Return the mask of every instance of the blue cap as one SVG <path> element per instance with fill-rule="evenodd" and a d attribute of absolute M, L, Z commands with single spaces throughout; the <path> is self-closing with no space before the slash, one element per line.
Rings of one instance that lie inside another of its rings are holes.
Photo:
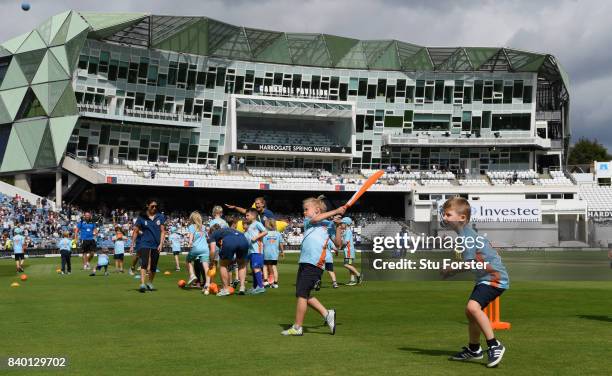
<path fill-rule="evenodd" d="M 22 233 L 22 229 L 18 227 L 14 229 L 14 233 L 17 234 L 18 234 Z"/>
<path fill-rule="evenodd" d="M 173 226 L 173 227 L 170 228 L 171 233 L 172 232 L 176 232 L 177 230 L 177 228 Z"/>
<path fill-rule="evenodd" d="M 351 226 L 353 222 L 352 222 L 351 218 L 348 217 L 344 217 L 341 219 L 341 223 Z"/>

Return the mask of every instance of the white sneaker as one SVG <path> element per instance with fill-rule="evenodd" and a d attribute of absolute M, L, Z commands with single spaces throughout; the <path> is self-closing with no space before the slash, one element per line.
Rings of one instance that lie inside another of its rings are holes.
<path fill-rule="evenodd" d="M 303 327 L 301 327 L 298 329 L 295 328 L 295 326 L 291 326 L 290 328 L 281 332 L 281 335 L 286 336 L 302 336 L 303 334 Z"/>
<path fill-rule="evenodd" d="M 336 330 L 336 322 L 335 324 L 336 316 L 336 312 L 333 308 L 328 311 L 327 317 L 326 315 L 325 320 L 329 328 L 332 335 L 334 335 Z"/>
<path fill-rule="evenodd" d="M 195 275 L 191 275 L 187 283 L 187 285 L 190 285 L 197 280 L 197 277 Z"/>

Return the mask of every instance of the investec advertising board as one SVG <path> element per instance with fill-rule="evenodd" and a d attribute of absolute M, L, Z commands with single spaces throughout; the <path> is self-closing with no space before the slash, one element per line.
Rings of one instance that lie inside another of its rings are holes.
<path fill-rule="evenodd" d="M 334 146 L 317 146 L 295 145 L 262 144 L 244 143 L 239 143 L 237 149 L 255 151 L 271 151 L 294 152 L 330 153 L 341 153 L 351 154 L 351 147 Z"/>
<path fill-rule="evenodd" d="M 471 208 L 471 222 L 480 223 L 503 222 L 530 222 L 541 223 L 542 218 L 541 203 L 537 200 L 527 200 L 519 202 L 487 201 L 475 200 L 477 201 L 469 201 Z M 438 201 L 438 207 L 441 215 L 442 208 L 444 200 Z"/>

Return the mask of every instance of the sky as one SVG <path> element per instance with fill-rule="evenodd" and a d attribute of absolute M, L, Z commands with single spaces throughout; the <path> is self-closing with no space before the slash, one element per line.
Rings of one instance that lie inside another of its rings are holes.
<path fill-rule="evenodd" d="M 216 0 L 30 0 L 31 9 L 27 12 L 21 11 L 21 1 L 0 0 L 0 13 L 3 19 L 0 25 L 0 42 L 31 30 L 51 16 L 69 9 L 100 12 L 138 12 L 164 15 L 205 16 L 238 25 L 279 31 L 325 33 L 364 39 L 394 39 L 426 46 L 482 46 L 507 47 L 554 55 L 570 76 L 570 117 L 573 143 L 581 137 L 598 140 L 612 152 L 612 26 L 609 17 L 612 13 L 612 1 L 564 0 L 465 1 L 459 0 Z"/>

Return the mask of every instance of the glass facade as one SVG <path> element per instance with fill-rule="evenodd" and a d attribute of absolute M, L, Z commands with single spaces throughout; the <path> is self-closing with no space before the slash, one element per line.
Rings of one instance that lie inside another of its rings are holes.
<path fill-rule="evenodd" d="M 530 136 L 534 125 L 535 104 L 532 100 L 537 78 L 535 73 L 494 72 L 446 73 L 427 72 L 419 73 L 319 68 L 227 60 L 122 46 L 88 40 L 80 55 L 75 86 L 78 103 L 100 106 L 110 113 L 128 114 L 132 111 L 179 114 L 195 119 L 195 127 L 186 129 L 139 124 L 125 117 L 123 125 L 99 120 L 81 120 L 70 141 L 69 150 L 80 156 L 94 156 L 99 145 L 119 146 L 117 158 L 217 164 L 224 147 L 225 136 L 229 130 L 227 111 L 230 94 L 291 97 L 298 99 L 320 99 L 355 103 L 355 138 L 357 146 L 350 165 L 355 168 L 378 168 L 391 162 L 423 169 L 435 164 L 458 168 L 458 159 L 476 152 L 467 148 L 449 148 L 392 147 L 392 155 L 389 159 L 383 152 L 383 135 L 409 135 L 425 131 L 431 137 L 444 137 L 446 131 L 459 138 L 469 132 L 476 137 L 494 137 L 493 133 Z M 485 147 L 478 155 L 481 165 L 518 163 L 528 162 L 529 148 L 507 148 L 491 155 Z M 109 137 L 98 137 L 104 131 Z"/>
<path fill-rule="evenodd" d="M 341 141 L 345 159 L 313 154 L 293 158 L 295 164 L 375 168 L 397 163 L 426 169 L 434 165 L 455 167 L 478 159 L 480 166 L 531 164 L 539 156 L 562 155 L 567 149 L 569 135 L 566 109 L 568 77 L 552 56 L 502 48 L 431 48 L 393 40 L 366 41 L 325 34 L 287 33 L 246 28 L 203 17 L 156 16 L 143 14 L 102 14 L 68 11 L 51 18 L 32 31 L 0 44 L 0 122 L 9 136 L 0 140 L 0 150 L 27 158 L 1 158 L 0 172 L 56 167 L 65 151 L 84 157 L 93 157 L 111 148 L 113 159 L 183 162 L 220 165 L 228 153 L 241 154 L 232 143 L 236 141 L 233 94 L 249 98 L 282 97 L 297 101 L 348 103 L 353 112 L 350 142 Z M 248 163 L 290 165 L 292 158 L 278 153 L 260 157 L 245 152 Z M 36 142 L 21 142 L 32 131 Z M 292 137 L 289 125 L 281 138 Z M 52 151 L 40 147 L 53 141 Z"/>

